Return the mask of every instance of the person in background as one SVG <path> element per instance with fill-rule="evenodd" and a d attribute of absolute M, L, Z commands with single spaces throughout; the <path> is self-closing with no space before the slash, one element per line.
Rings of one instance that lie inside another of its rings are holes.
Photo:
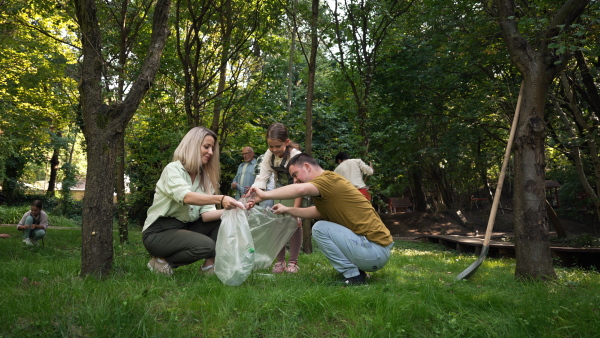
<path fill-rule="evenodd" d="M 251 146 L 247 146 L 242 149 L 242 154 L 244 163 L 240 164 L 237 170 L 236 176 L 235 176 L 231 185 L 231 189 L 236 189 L 235 199 L 239 200 L 241 196 L 245 194 L 252 184 L 254 183 L 256 175 L 255 172 L 255 166 L 257 161 L 254 157 L 254 152 Z"/>
<path fill-rule="evenodd" d="M 9 238 L 12 237 L 8 234 L 0 234 L 0 238 Z"/>
<path fill-rule="evenodd" d="M 37 244 L 37 241 L 41 239 L 45 236 L 48 225 L 48 216 L 42 209 L 43 204 L 41 200 L 34 200 L 31 205 L 30 210 L 24 214 L 22 218 L 17 225 L 17 230 L 22 231 L 23 244 L 32 245 Z"/>
<path fill-rule="evenodd" d="M 287 163 L 295 156 L 301 153 L 298 145 L 289 139 L 287 128 L 281 123 L 274 123 L 268 128 L 266 137 L 268 148 L 263 157 L 260 167 L 260 171 L 252 187 L 259 189 L 266 190 L 268 181 L 272 174 L 274 174 L 275 182 L 275 187 L 279 187 L 292 184 L 293 181 L 287 169 Z M 272 269 L 272 273 L 278 274 L 284 272 L 293 273 L 297 273 L 299 269 L 298 264 L 298 258 L 302 242 L 302 222 L 298 218 L 298 228 L 289 240 L 290 253 L 287 266 L 285 261 L 286 251 L 285 245 L 277 256 L 275 264 Z M 290 206 L 300 207 L 302 204 L 302 198 L 295 199 L 283 199 L 275 200 L 274 203 L 279 203 Z"/>
<path fill-rule="evenodd" d="M 270 191 L 274 189 L 275 185 L 274 174 L 271 172 L 268 179 L 266 187 L 266 191 Z M 265 154 L 261 154 L 256 160 L 255 172 L 255 176 L 258 176 L 260 173 L 261 164 Z M 271 208 L 274 204 L 275 203 L 271 200 L 267 200 L 260 203 L 261 206 Z"/>
<path fill-rule="evenodd" d="M 223 209 L 217 210 L 215 205 L 220 204 L 225 209 L 244 208 L 243 204 L 226 195 L 214 195 L 220 178 L 219 147 L 216 134 L 205 127 L 194 127 L 184 136 L 174 153 L 172 161 L 164 169 L 156 185 L 153 203 L 148 210 L 142 233 L 143 244 L 152 257 L 147 266 L 153 272 L 170 275 L 175 268 L 204 259 L 200 272 L 213 272 L 216 241 Z"/>
<path fill-rule="evenodd" d="M 342 176 L 352 183 L 365 197 L 369 201 L 371 201 L 371 197 L 366 184 L 363 179 L 364 175 L 372 176 L 374 172 L 372 162 L 368 165 L 360 159 L 350 159 L 350 156 L 345 152 L 340 152 L 336 155 L 335 160 L 338 165 L 335 169 L 334 172 Z"/>
<path fill-rule="evenodd" d="M 312 228 L 313 237 L 321 250 L 336 270 L 345 276 L 341 282 L 345 285 L 358 285 L 366 283 L 366 271 L 377 271 L 383 268 L 389 260 L 394 243 L 391 234 L 373 207 L 349 181 L 334 172 L 323 170 L 314 158 L 309 155 L 302 153 L 291 159 L 288 165 L 289 172 L 295 183 L 268 192 L 252 187 L 248 193 L 251 198 L 247 205 L 250 209 L 254 204 L 267 199 L 290 199 L 302 196 L 312 196 L 314 206 L 303 208 L 289 207 L 279 203 L 273 207 L 274 214 L 288 214 L 292 216 L 307 219 L 319 219 Z"/>

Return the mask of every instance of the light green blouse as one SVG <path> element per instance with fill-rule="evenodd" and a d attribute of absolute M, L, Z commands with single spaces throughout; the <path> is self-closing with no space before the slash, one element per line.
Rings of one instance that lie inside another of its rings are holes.
<path fill-rule="evenodd" d="M 177 219 L 184 223 L 196 221 L 202 213 L 214 210 L 216 210 L 216 205 L 211 205 L 200 206 L 183 204 L 183 200 L 186 194 L 190 192 L 195 192 L 205 194 L 203 188 L 200 184 L 200 179 L 197 179 L 192 183 L 191 177 L 179 160 L 168 164 L 164 169 L 158 182 L 157 182 L 152 206 L 148 210 L 146 220 L 142 231 L 144 231 L 160 217 L 172 217 Z"/>

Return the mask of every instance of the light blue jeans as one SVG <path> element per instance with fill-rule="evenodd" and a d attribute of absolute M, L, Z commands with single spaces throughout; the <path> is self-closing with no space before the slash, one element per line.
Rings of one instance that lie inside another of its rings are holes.
<path fill-rule="evenodd" d="M 384 247 L 370 241 L 364 236 L 356 234 L 349 229 L 339 224 L 327 221 L 319 221 L 314 224 L 312 231 L 313 237 L 321 250 L 337 271 L 343 274 L 345 278 L 349 278 L 359 275 L 359 269 L 365 271 L 376 271 L 384 267 L 390 258 L 391 250 L 394 244 L 393 241 L 389 246 Z"/>
<path fill-rule="evenodd" d="M 21 231 L 23 232 L 22 237 L 24 239 L 29 238 L 34 241 L 41 239 L 45 236 L 46 232 L 44 229 L 34 229 L 28 228 Z M 33 223 L 33 218 L 32 216 L 28 216 L 25 221 L 25 225 L 32 225 Z"/>

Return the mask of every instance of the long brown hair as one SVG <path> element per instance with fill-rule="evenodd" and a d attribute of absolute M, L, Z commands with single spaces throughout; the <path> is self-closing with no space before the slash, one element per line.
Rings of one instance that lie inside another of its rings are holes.
<path fill-rule="evenodd" d="M 282 142 L 286 142 L 289 138 L 289 134 L 287 129 L 284 124 L 280 123 L 272 123 L 267 130 L 266 137 L 268 139 L 276 140 Z M 301 149 L 300 145 L 290 139 L 290 143 L 286 149 L 286 157 L 289 157 L 289 153 L 292 147 L 298 150 L 302 150 Z"/>

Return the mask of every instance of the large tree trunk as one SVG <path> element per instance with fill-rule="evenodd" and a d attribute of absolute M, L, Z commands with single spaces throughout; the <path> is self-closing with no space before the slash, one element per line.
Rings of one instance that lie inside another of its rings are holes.
<path fill-rule="evenodd" d="M 546 127 L 544 119 L 544 110 L 550 85 L 556 76 L 566 64 L 568 55 L 564 53 L 557 56 L 549 47 L 550 43 L 563 29 L 568 31 L 570 25 L 581 15 L 589 0 L 569 0 L 549 18 L 546 30 L 529 41 L 520 34 L 518 24 L 519 16 L 523 13 L 530 13 L 535 16 L 537 8 L 529 8 L 532 12 L 522 8 L 516 13 L 514 0 L 496 0 L 500 25 L 513 63 L 518 67 L 523 77 L 524 89 L 521 111 L 513 149 L 515 158 L 515 191 L 514 195 L 515 209 L 515 235 L 516 267 L 515 274 L 518 279 L 548 280 L 556 277 L 549 248 L 548 226 L 545 220 L 546 211 L 545 202 L 545 141 Z M 540 15 L 547 15 L 550 13 L 536 13 Z"/>
<path fill-rule="evenodd" d="M 111 270 L 113 257 L 113 200 L 117 143 L 115 139 L 119 137 L 112 130 L 98 129 L 89 132 L 90 128 L 86 126 L 87 153 L 88 171 L 87 169 L 86 189 L 83 206 L 82 247 L 82 274 L 92 274 L 100 276 L 108 274 Z"/>
<path fill-rule="evenodd" d="M 514 221 L 516 264 L 515 274 L 519 278 L 547 279 L 555 277 L 549 242 L 549 229 L 546 220 L 545 165 L 545 139 L 544 106 L 551 79 L 535 79 L 536 86 L 526 78 L 524 82 L 524 92 L 519 124 L 516 134 L 514 145 L 515 167 L 515 182 L 514 203 L 515 208 Z"/>
<path fill-rule="evenodd" d="M 83 129 L 87 144 L 88 169 L 86 179 L 86 192 L 83 203 L 82 222 L 82 261 L 81 274 L 103 276 L 110 272 L 113 258 L 113 198 L 118 140 L 122 136 L 127 125 L 145 94 L 149 90 L 160 65 L 160 59 L 169 33 L 168 24 L 170 0 L 158 0 L 154 8 L 152 33 L 150 47 L 138 76 L 132 84 L 125 100 L 110 106 L 106 105 L 104 95 L 111 95 L 102 91 L 102 69 L 106 61 L 102 56 L 101 34 L 98 21 L 96 4 L 94 0 L 75 0 L 76 14 L 81 33 L 83 58 L 81 71 L 80 96 L 84 124 Z"/>

